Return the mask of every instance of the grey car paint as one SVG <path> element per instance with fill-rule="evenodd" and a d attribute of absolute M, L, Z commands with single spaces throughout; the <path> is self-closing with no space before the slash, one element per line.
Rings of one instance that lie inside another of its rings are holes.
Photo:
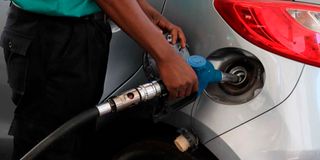
<path fill-rule="evenodd" d="M 12 145 L 12 137 L 8 135 L 8 132 L 10 125 L 11 120 L 13 115 L 14 107 L 13 103 L 11 101 L 10 97 L 11 92 L 10 88 L 7 83 L 7 79 L 6 70 L 3 51 L 4 50 L 0 49 L 0 159 L 5 159 L 3 160 L 9 159 L 11 155 Z M 7 12 L 9 4 L 9 1 L 0 1 L 0 32 L 2 32 L 3 27 L 5 23 L 6 17 Z"/>
<path fill-rule="evenodd" d="M 275 55 L 253 45 L 242 38 L 225 23 L 214 8 L 211 0 L 201 0 L 195 1 L 176 0 L 174 1 L 168 1 L 164 13 L 166 17 L 182 27 L 186 34 L 190 47 L 191 53 L 196 53 L 207 57 L 208 56 L 215 51 L 221 48 L 232 47 L 241 48 L 248 51 L 257 57 L 262 63 L 265 69 L 266 74 L 264 87 L 259 95 L 254 99 L 246 103 L 237 105 L 228 105 L 216 103 L 204 94 L 200 99 L 198 106 L 194 109 L 195 123 L 195 129 L 202 138 L 203 143 L 211 139 L 261 114 L 277 105 L 287 98 L 294 88 L 298 80 L 304 65 Z M 197 128 L 199 124 L 207 126 L 207 130 Z M 190 11 L 190 7 L 197 5 L 199 7 L 193 7 L 193 11 Z"/>
<path fill-rule="evenodd" d="M 291 160 L 318 160 L 320 156 L 320 132 L 319 128 L 320 124 L 320 102 L 318 97 L 320 96 L 320 87 L 319 83 L 320 79 L 320 69 L 316 67 L 306 65 L 304 69 L 298 84 L 288 99 L 272 110 L 254 120 L 251 121 L 207 143 L 207 147 L 222 159 L 226 159 L 267 160 L 282 160 L 286 159 Z M 234 153 L 239 157 L 235 158 L 230 158 L 230 153 Z M 224 147 L 229 149 L 221 149 Z"/>
<path fill-rule="evenodd" d="M 316 4 L 320 4 L 320 1 L 316 0 L 293 0 L 299 2 L 304 2 Z"/>
<path fill-rule="evenodd" d="M 108 62 L 108 66 L 106 76 L 104 91 L 102 98 L 102 100 L 109 96 L 112 92 L 116 91 L 118 87 L 131 77 L 142 65 L 142 58 L 144 51 L 138 44 L 122 31 L 120 29 L 117 25 L 112 22 L 111 21 L 111 25 L 113 33 L 111 42 L 110 47 L 110 52 Z M 150 4 L 152 4 L 160 13 L 163 5 L 164 0 L 149 0 Z"/>
<path fill-rule="evenodd" d="M 165 10 L 164 15 L 179 25 L 182 26 L 187 35 L 191 48 L 191 52 L 208 56 L 216 50 L 225 47 L 236 47 L 244 49 L 255 55 L 263 64 L 266 72 L 265 85 L 261 93 L 254 99 L 244 104 L 238 105 L 226 105 L 217 103 L 213 101 L 204 93 L 195 105 L 191 105 L 184 109 L 183 112 L 193 117 L 192 129 L 197 133 L 203 143 L 220 159 L 225 159 L 229 160 L 238 159 L 246 159 L 251 160 L 260 159 L 264 160 L 271 159 L 319 159 L 320 148 L 319 125 L 320 121 L 319 114 L 319 104 L 318 100 L 319 94 L 319 68 L 308 66 L 273 54 L 253 45 L 241 37 L 230 28 L 219 15 L 212 5 L 213 0 L 186 1 L 182 0 L 168 1 Z M 181 117 L 173 115 L 171 119 L 175 126 L 181 126 L 190 122 L 178 121 Z M 320 3 L 317 1 L 309 1 L 307 2 Z M 190 110 L 193 111 L 190 115 Z"/>

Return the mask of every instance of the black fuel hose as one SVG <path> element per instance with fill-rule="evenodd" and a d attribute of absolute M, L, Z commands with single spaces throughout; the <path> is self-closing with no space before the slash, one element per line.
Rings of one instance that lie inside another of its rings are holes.
<path fill-rule="evenodd" d="M 82 126 L 86 123 L 97 118 L 99 116 L 99 112 L 97 108 L 95 107 L 81 113 L 77 116 L 68 121 L 54 131 L 41 141 L 35 146 L 19 160 L 33 160 L 49 147 L 51 145 L 65 135 L 71 132 L 72 132 Z"/>
<path fill-rule="evenodd" d="M 38 156 L 50 146 L 64 136 L 70 133 L 83 126 L 84 124 L 96 119 L 97 118 L 102 115 L 110 114 L 115 112 L 119 109 L 121 110 L 132 107 L 138 103 L 150 100 L 156 97 L 167 97 L 167 92 L 166 87 L 160 82 L 153 81 L 153 82 L 142 85 L 137 88 L 129 90 L 130 91 L 125 92 L 119 96 L 113 98 L 103 104 L 90 109 L 81 113 L 75 117 L 65 123 L 46 137 L 41 141 L 19 160 L 32 160 Z M 183 104 L 192 102 L 196 96 L 191 96 L 187 98 L 183 98 L 181 102 L 180 100 L 176 102 L 178 105 L 185 106 Z"/>

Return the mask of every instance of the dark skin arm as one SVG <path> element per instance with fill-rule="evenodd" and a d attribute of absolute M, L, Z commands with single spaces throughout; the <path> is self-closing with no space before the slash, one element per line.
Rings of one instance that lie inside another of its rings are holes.
<path fill-rule="evenodd" d="M 161 78 L 168 90 L 171 98 L 184 97 L 198 90 L 198 84 L 196 75 L 189 65 L 179 56 L 175 52 L 175 51 L 166 40 L 159 29 L 160 28 L 168 31 L 175 36 L 175 40 L 180 39 L 185 46 L 185 39 L 182 30 L 176 26 L 172 24 L 167 20 L 144 0 L 96 0 L 97 4 L 109 15 L 111 19 L 115 22 L 128 34 L 150 53 L 155 60 L 160 73 Z"/>

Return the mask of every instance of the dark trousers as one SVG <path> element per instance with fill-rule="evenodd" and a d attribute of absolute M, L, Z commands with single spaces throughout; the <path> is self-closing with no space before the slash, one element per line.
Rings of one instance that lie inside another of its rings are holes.
<path fill-rule="evenodd" d="M 53 17 L 27 12 L 12 6 L 11 6 L 7 21 L 1 37 L 0 45 L 4 48 L 5 59 L 7 64 L 8 77 L 8 81 L 12 89 L 12 100 L 16 105 L 15 116 L 10 129 L 9 134 L 14 135 L 14 148 L 13 159 L 18 159 L 52 131 L 71 118 L 81 112 L 97 104 L 103 91 L 103 87 L 107 64 L 109 45 L 111 34 L 110 26 L 97 16 L 89 16 L 82 18 Z M 92 122 L 91 125 L 86 126 L 82 129 L 65 137 L 60 141 L 51 147 L 38 158 L 42 160 L 49 159 L 57 160 L 62 159 L 88 159 L 85 155 L 90 153 L 90 142 L 94 136 L 95 125 Z"/>

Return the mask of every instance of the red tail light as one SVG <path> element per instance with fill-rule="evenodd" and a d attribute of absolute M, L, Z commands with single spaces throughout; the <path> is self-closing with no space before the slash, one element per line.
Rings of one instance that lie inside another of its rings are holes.
<path fill-rule="evenodd" d="M 308 64 L 320 67 L 320 7 L 315 5 L 287 1 L 273 0 L 215 0 L 214 3 L 216 9 L 229 25 L 240 35 L 252 43 L 264 49 L 282 56 Z"/>

